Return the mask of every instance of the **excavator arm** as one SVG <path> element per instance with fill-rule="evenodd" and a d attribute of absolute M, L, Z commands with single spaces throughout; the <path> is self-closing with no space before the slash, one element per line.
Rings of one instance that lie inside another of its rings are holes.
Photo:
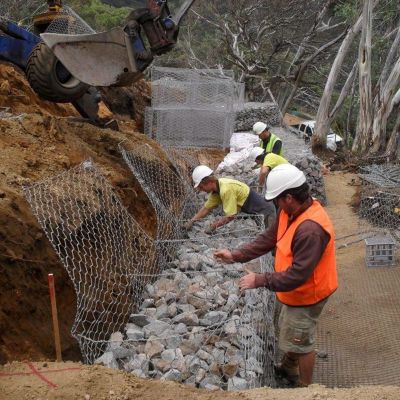
<path fill-rule="evenodd" d="M 131 12 L 124 27 L 101 33 L 80 35 L 70 35 L 51 33 L 40 34 L 42 39 L 71 74 L 82 82 L 94 86 L 124 86 L 129 85 L 141 77 L 143 72 L 153 61 L 154 56 L 163 54 L 171 50 L 176 44 L 181 21 L 191 7 L 195 0 L 186 0 L 175 15 L 171 15 L 167 0 L 145 0 L 142 8 L 137 9 Z"/>

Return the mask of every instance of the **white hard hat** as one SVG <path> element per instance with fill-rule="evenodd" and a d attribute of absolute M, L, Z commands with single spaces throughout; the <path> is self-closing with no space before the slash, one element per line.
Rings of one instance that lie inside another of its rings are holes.
<path fill-rule="evenodd" d="M 269 126 L 266 124 L 262 122 L 256 122 L 253 126 L 253 132 L 258 135 L 259 135 L 267 129 L 269 129 Z"/>
<path fill-rule="evenodd" d="M 192 178 L 194 183 L 194 188 L 197 188 L 198 186 L 204 178 L 213 174 L 213 170 L 207 166 L 203 165 L 200 165 L 195 168 L 192 174 Z"/>
<path fill-rule="evenodd" d="M 249 157 L 252 160 L 256 160 L 258 156 L 262 155 L 264 153 L 264 149 L 260 147 L 254 147 L 251 151 Z"/>
<path fill-rule="evenodd" d="M 275 198 L 288 189 L 296 188 L 300 186 L 306 182 L 306 178 L 303 172 L 296 167 L 291 164 L 282 164 L 277 166 L 268 173 L 266 184 L 266 189 L 265 200 L 271 200 Z"/>

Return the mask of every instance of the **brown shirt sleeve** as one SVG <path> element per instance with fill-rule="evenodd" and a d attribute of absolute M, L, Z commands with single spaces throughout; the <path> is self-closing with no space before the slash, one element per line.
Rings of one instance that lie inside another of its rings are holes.
<path fill-rule="evenodd" d="M 238 249 L 232 251 L 232 255 L 235 262 L 246 262 L 259 257 L 265 254 L 274 249 L 276 245 L 276 240 L 278 223 L 279 215 L 273 224 L 262 233 L 256 237 L 254 241 L 242 246 Z"/>
<path fill-rule="evenodd" d="M 317 223 L 311 220 L 307 220 L 300 224 L 297 228 L 292 241 L 293 264 L 285 271 L 279 273 L 275 272 L 271 273 L 258 274 L 256 280 L 256 287 L 264 286 L 273 291 L 279 291 L 281 292 L 290 291 L 300 286 L 307 281 L 321 258 L 330 239 L 330 235 Z M 255 241 L 245 246 L 234 252 L 234 260 L 238 262 L 240 257 L 237 252 L 246 253 L 245 262 L 266 253 L 265 252 L 260 254 L 262 246 L 260 242 L 264 236 L 270 242 L 263 247 L 267 249 L 272 242 L 270 237 L 271 233 L 268 236 L 270 229 L 257 237 Z M 259 254 L 255 257 L 247 258 L 255 254 Z M 276 242 L 276 232 L 275 234 L 275 244 Z"/>

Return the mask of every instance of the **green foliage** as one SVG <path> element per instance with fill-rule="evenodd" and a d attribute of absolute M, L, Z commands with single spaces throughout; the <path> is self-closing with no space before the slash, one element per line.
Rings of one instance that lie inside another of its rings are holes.
<path fill-rule="evenodd" d="M 126 18 L 131 10 L 125 7 L 119 8 L 114 7 L 103 3 L 99 0 L 71 0 L 69 3 L 74 10 L 93 28 L 98 31 L 108 30 L 114 27 L 123 25 Z"/>
<path fill-rule="evenodd" d="M 335 6 L 335 10 L 334 11 L 336 16 L 349 22 L 349 23 L 354 22 L 358 18 L 360 14 L 360 10 L 362 6 L 362 1 L 360 0 L 342 0 Z"/>

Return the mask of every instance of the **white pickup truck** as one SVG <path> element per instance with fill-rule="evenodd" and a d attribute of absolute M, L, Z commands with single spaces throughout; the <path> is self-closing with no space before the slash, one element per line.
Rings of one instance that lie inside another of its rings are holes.
<path fill-rule="evenodd" d="M 315 121 L 303 121 L 299 124 L 289 126 L 290 131 L 296 134 L 300 137 L 303 138 L 306 142 L 310 140 L 314 132 Z M 330 130 L 330 132 L 327 136 L 327 148 L 328 148 L 334 151 L 343 146 L 344 142 L 343 138 L 334 132 L 335 131 Z"/>

